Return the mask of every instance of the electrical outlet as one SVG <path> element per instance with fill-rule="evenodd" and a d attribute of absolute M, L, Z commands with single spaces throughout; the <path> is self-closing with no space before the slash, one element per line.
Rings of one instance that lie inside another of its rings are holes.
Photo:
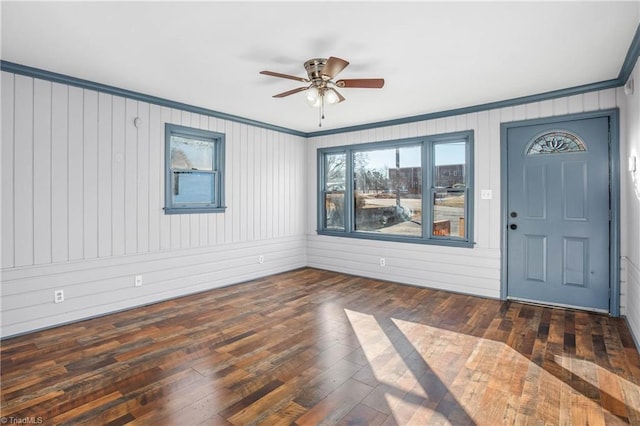
<path fill-rule="evenodd" d="M 264 257 L 265 256 L 261 255 L 259 257 L 259 264 L 263 264 L 264 262 Z"/>
<path fill-rule="evenodd" d="M 64 301 L 64 294 L 63 290 L 57 290 L 55 291 L 54 292 L 54 303 L 60 303 Z"/>
<path fill-rule="evenodd" d="M 481 189 L 481 199 L 489 200 L 492 199 L 492 190 L 483 189 L 482 191 Z"/>
<path fill-rule="evenodd" d="M 136 275 L 135 277 L 134 286 L 137 287 L 142 286 L 142 275 Z"/>
<path fill-rule="evenodd" d="M 380 258 L 379 260 L 379 264 L 381 267 L 385 267 L 386 266 L 386 262 L 385 258 Z"/>

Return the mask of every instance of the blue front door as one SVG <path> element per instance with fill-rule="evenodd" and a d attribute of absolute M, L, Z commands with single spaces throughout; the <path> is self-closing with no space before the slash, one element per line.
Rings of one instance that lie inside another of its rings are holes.
<path fill-rule="evenodd" d="M 510 299 L 529 301 L 601 311 L 609 311 L 610 266 L 609 245 L 610 208 L 609 181 L 609 117 L 599 117 L 536 125 L 513 127 L 507 130 L 507 244 L 507 294 Z"/>

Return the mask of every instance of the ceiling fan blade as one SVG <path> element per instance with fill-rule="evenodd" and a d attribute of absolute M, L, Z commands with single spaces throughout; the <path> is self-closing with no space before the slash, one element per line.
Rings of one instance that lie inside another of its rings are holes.
<path fill-rule="evenodd" d="M 347 79 L 339 80 L 335 83 L 337 87 L 352 88 L 382 88 L 384 85 L 384 79 L 377 78 L 375 79 Z"/>
<path fill-rule="evenodd" d="M 280 98 L 284 97 L 303 91 L 308 89 L 308 87 L 301 87 L 284 92 L 272 96 L 275 98 Z"/>
<path fill-rule="evenodd" d="M 330 87 L 330 88 L 326 89 L 329 90 L 333 92 L 337 95 L 338 99 L 338 103 L 343 101 L 346 99 L 335 89 Z"/>
<path fill-rule="evenodd" d="M 328 79 L 332 79 L 345 68 L 349 65 L 349 62 L 339 58 L 335 57 L 329 57 L 321 72 L 322 76 L 330 77 Z"/>
<path fill-rule="evenodd" d="M 300 77 L 290 75 L 279 73 L 268 71 L 261 71 L 260 74 L 276 77 L 289 79 L 304 82 L 311 82 L 308 79 Z"/>

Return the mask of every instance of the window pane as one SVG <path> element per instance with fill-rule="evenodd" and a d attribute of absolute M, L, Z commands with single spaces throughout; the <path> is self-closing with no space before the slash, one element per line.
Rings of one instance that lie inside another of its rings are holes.
<path fill-rule="evenodd" d="M 434 186 L 433 213 L 433 225 L 432 230 L 434 236 L 444 237 L 465 238 L 465 192 L 466 182 L 465 178 L 466 168 L 466 145 L 464 141 L 457 142 L 439 143 L 434 145 Z"/>
<path fill-rule="evenodd" d="M 437 189 L 434 193 L 433 212 L 433 236 L 465 237 L 465 194 L 464 190 L 456 189 L 438 191 Z"/>
<path fill-rule="evenodd" d="M 192 169 L 213 171 L 213 142 L 209 140 L 202 140 L 191 138 L 187 138 L 175 135 L 171 137 L 171 169 L 194 170 Z"/>
<path fill-rule="evenodd" d="M 344 191 L 346 187 L 346 154 L 342 153 L 336 154 L 325 154 L 325 190 L 330 191 Z"/>
<path fill-rule="evenodd" d="M 176 171 L 172 171 L 172 197 L 173 204 L 214 204 L 214 196 L 213 192 L 215 175 L 214 173 L 205 173 Z"/>
<path fill-rule="evenodd" d="M 421 145 L 412 145 L 395 148 L 389 148 L 374 150 L 355 151 L 353 157 L 354 183 L 354 227 L 357 232 L 373 232 L 394 235 L 422 237 L 422 188 Z"/>
<path fill-rule="evenodd" d="M 324 160 L 325 180 L 324 184 L 325 194 L 324 203 L 325 219 L 324 228 L 330 230 L 345 230 L 345 207 L 344 203 L 346 184 L 346 154 L 341 153 L 335 154 L 326 154 Z"/>
<path fill-rule="evenodd" d="M 344 201 L 345 195 L 343 191 L 341 192 L 329 192 L 325 193 L 325 229 L 330 230 L 344 230 L 345 228 L 344 218 L 345 214 Z"/>
<path fill-rule="evenodd" d="M 440 143 L 434 145 L 434 177 L 435 187 L 442 188 L 461 187 L 465 187 L 465 151 L 466 149 L 465 142 L 454 142 L 452 143 Z"/>

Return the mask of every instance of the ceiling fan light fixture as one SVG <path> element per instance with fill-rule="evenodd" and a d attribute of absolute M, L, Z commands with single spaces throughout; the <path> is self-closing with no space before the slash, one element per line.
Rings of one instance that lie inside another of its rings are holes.
<path fill-rule="evenodd" d="M 321 96 L 317 88 L 315 87 L 310 87 L 306 92 L 306 99 L 308 104 L 313 107 L 319 107 L 321 103 Z"/>
<path fill-rule="evenodd" d="M 340 101 L 338 96 L 336 92 L 333 90 L 327 90 L 325 96 L 326 102 L 329 104 L 335 104 L 339 102 Z"/>

